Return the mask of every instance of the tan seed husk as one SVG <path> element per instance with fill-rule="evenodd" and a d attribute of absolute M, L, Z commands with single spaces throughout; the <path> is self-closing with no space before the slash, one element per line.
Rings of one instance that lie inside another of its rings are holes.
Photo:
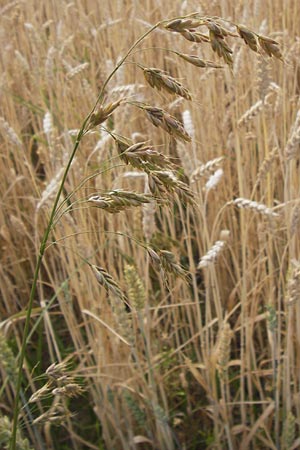
<path fill-rule="evenodd" d="M 217 64 L 214 62 L 206 60 L 204 60 L 200 58 L 196 55 L 189 55 L 177 52 L 174 52 L 181 58 L 197 67 L 204 68 L 223 68 L 224 66 Z"/>
<path fill-rule="evenodd" d="M 123 99 L 116 100 L 118 101 L 108 103 L 107 105 L 100 105 L 96 111 L 92 113 L 91 117 L 90 118 L 89 129 L 91 129 L 99 125 L 105 121 L 121 103 Z"/>
<path fill-rule="evenodd" d="M 181 122 L 180 122 L 174 117 L 169 114 L 160 108 L 148 106 L 143 106 L 142 108 L 146 113 L 148 118 L 154 126 L 159 127 L 165 130 L 169 134 L 175 138 L 177 138 L 187 142 L 191 142 L 191 138 L 185 129 Z"/>
<path fill-rule="evenodd" d="M 209 36 L 206 35 L 197 31 L 189 30 L 184 30 L 179 33 L 186 39 L 186 40 L 197 43 L 205 42 L 209 42 L 210 41 Z"/>
<path fill-rule="evenodd" d="M 159 90 L 159 91 L 163 89 L 169 93 L 178 95 L 188 100 L 192 99 L 191 95 L 187 88 L 184 87 L 180 82 L 163 71 L 159 69 L 153 68 L 144 68 L 143 70 L 144 76 L 146 80 L 150 86 Z"/>
<path fill-rule="evenodd" d="M 278 59 L 283 60 L 283 57 L 279 47 L 279 43 L 276 41 L 268 37 L 263 36 L 259 35 L 258 38 L 259 43 L 262 49 L 271 57 L 273 56 Z"/>
<path fill-rule="evenodd" d="M 87 201 L 94 203 L 98 207 L 105 210 L 110 213 L 117 213 L 121 211 L 130 207 L 135 207 L 140 206 L 144 203 L 148 203 L 152 201 L 152 196 L 148 194 L 139 194 L 134 192 L 128 191 L 124 191 L 120 189 L 117 189 L 112 191 L 101 196 L 97 195 L 90 197 Z"/>
<path fill-rule="evenodd" d="M 236 26 L 239 34 L 244 41 L 253 51 L 258 52 L 258 47 L 257 38 L 255 34 L 250 30 L 248 28 L 241 24 L 240 24 Z"/>
<path fill-rule="evenodd" d="M 222 57 L 226 63 L 230 66 L 234 65 L 233 64 L 233 60 L 231 55 L 233 52 L 231 49 L 224 40 L 224 37 L 217 34 L 212 30 L 209 31 L 210 40 L 213 51 L 217 53 L 219 57 Z"/>
<path fill-rule="evenodd" d="M 203 24 L 203 20 L 193 19 L 175 19 L 175 20 L 168 22 L 165 26 L 166 29 L 172 31 L 177 32 L 181 32 L 188 29 L 193 29 Z"/>

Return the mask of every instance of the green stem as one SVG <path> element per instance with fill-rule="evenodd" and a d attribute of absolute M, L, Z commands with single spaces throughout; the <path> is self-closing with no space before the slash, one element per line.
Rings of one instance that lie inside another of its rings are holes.
<path fill-rule="evenodd" d="M 126 59 L 141 41 L 165 21 L 162 21 L 153 26 L 146 32 L 132 45 L 110 74 L 104 83 L 101 89 L 95 104 L 91 111 L 85 119 L 79 132 L 73 149 L 62 178 L 51 212 L 47 227 L 43 236 L 40 246 L 39 253 L 36 265 L 29 299 L 26 316 L 22 342 L 19 358 L 19 368 L 15 395 L 13 421 L 12 431 L 9 450 L 16 450 L 16 439 L 19 411 L 19 399 L 21 391 L 23 365 L 25 357 L 28 336 L 31 316 L 33 305 L 39 274 L 47 243 L 57 209 L 61 194 L 72 163 L 81 140 L 86 130 L 86 126 L 92 114 L 95 110 L 99 102 L 103 99 L 105 88 L 118 69 L 122 66 Z"/>

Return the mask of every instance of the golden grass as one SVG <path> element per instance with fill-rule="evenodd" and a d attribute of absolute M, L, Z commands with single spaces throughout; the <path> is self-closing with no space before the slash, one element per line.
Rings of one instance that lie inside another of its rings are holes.
<path fill-rule="evenodd" d="M 300 393 L 299 215 L 299 47 L 300 8 L 298 0 L 194 2 L 133 2 L 78 0 L 72 2 L 21 0 L 1 5 L 0 138 L 1 177 L 0 242 L 0 303 L 1 337 L 5 351 L 1 356 L 1 414 L 11 416 L 15 386 L 8 343 L 17 359 L 38 249 L 65 166 L 84 118 L 90 111 L 107 76 L 137 38 L 157 21 L 197 11 L 204 15 L 225 17 L 223 27 L 237 34 L 230 22 L 238 23 L 241 37 L 227 36 L 228 49 L 223 42 L 224 31 L 208 24 L 214 48 L 202 37 L 175 30 L 179 23 L 159 28 L 144 41 L 111 80 L 105 92 L 105 103 L 91 117 L 89 133 L 83 138 L 70 170 L 43 261 L 31 322 L 31 333 L 25 360 L 20 425 L 33 448 L 112 449 L 261 449 L 299 448 Z M 69 400 L 65 415 L 55 395 L 28 404 L 30 397 L 43 388 L 47 366 L 72 359 L 72 374 L 81 378 L 85 391 L 80 398 Z M 59 429 L 49 420 L 38 422 L 39 417 L 53 417 L 53 412 L 64 421 Z M 279 59 L 282 51 L 284 63 L 260 52 L 259 45 Z M 157 206 L 150 202 L 151 194 L 158 198 Z M 253 30 L 262 38 L 254 44 Z M 98 126 L 104 123 L 111 135 Z M 209 264 L 200 264 L 210 254 Z M 171 91 L 184 96 L 173 97 Z M 207 35 L 205 27 L 198 30 Z"/>

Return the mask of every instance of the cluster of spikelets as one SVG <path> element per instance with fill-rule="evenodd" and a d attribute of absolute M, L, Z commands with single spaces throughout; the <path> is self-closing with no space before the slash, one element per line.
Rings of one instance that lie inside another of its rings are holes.
<path fill-rule="evenodd" d="M 112 213 L 117 213 L 130 207 L 135 207 L 149 203 L 154 199 L 160 203 L 164 202 L 168 197 L 172 197 L 175 193 L 182 201 L 191 202 L 193 198 L 193 194 L 188 185 L 179 179 L 176 173 L 175 167 L 172 163 L 169 158 L 154 149 L 145 142 L 139 142 L 135 144 L 128 139 L 112 135 L 116 144 L 120 159 L 135 168 L 141 170 L 147 174 L 148 178 L 148 183 L 151 194 L 140 194 L 129 191 L 125 191 L 120 189 L 112 191 L 103 195 L 97 195 L 91 196 L 88 200 L 98 207 Z"/>
<path fill-rule="evenodd" d="M 166 28 L 171 31 L 178 33 L 188 40 L 196 43 L 209 42 L 213 50 L 220 57 L 224 59 L 225 63 L 232 67 L 233 59 L 232 57 L 233 51 L 225 40 L 228 36 L 235 37 L 241 37 L 248 46 L 255 52 L 264 52 L 270 57 L 274 56 L 275 58 L 282 59 L 282 55 L 279 46 L 278 42 L 268 37 L 259 34 L 240 24 L 235 24 L 231 22 L 230 25 L 234 26 L 238 34 L 224 27 L 220 18 L 203 17 L 196 13 L 191 18 L 176 19 L 166 24 Z M 198 31 L 199 28 L 204 26 L 208 31 L 208 35 Z M 199 67 L 212 67 L 208 65 L 199 65 Z M 193 63 L 193 56 L 189 62 Z"/>
<path fill-rule="evenodd" d="M 93 195 L 88 200 L 91 204 L 112 214 L 117 213 L 131 207 L 151 204 L 155 201 L 162 204 L 168 199 L 172 199 L 176 195 L 181 202 L 194 204 L 194 197 L 189 185 L 178 178 L 176 167 L 169 157 L 156 150 L 147 142 L 135 142 L 123 136 L 117 135 L 104 127 L 115 142 L 119 157 L 125 163 L 146 174 L 148 185 L 147 193 L 142 194 L 118 189 L 99 195 Z M 255 52 L 263 52 L 272 57 L 282 59 L 278 43 L 272 39 L 261 35 L 243 26 L 231 23 L 225 28 L 223 19 L 215 17 L 203 17 L 196 13 L 188 17 L 178 19 L 164 23 L 165 30 L 178 34 L 195 43 L 210 43 L 213 50 L 230 68 L 233 64 L 232 51 L 225 38 L 241 38 Z M 121 98 L 114 102 L 100 104 L 91 114 L 87 122 L 85 131 L 89 131 L 95 127 L 104 123 L 119 106 L 126 103 L 138 108 L 145 113 L 148 120 L 156 127 L 161 129 L 173 138 L 185 142 L 189 142 L 193 139 L 183 124 L 176 118 L 160 107 Z M 192 100 L 191 93 L 182 83 L 162 69 L 151 67 L 144 67 L 140 63 L 135 64 L 142 70 L 146 81 L 153 88 L 181 97 L 186 100 Z M 153 249 L 147 246 L 150 259 L 154 266 L 163 272 L 168 272 L 186 278 L 186 272 L 176 260 L 175 256 L 170 251 Z M 119 285 L 104 268 L 90 264 L 98 282 L 113 296 L 126 302 L 126 297 Z M 211 175 L 206 187 L 207 192 L 217 183 L 224 173 L 222 169 L 214 170 L 222 163 L 222 158 L 218 158 L 203 166 L 192 174 L 192 182 L 205 175 Z M 200 260 L 198 268 L 203 268 L 213 264 L 226 246 L 229 232 L 224 231 L 221 238 L 213 246 Z M 240 198 L 228 203 L 243 208 L 248 208 L 270 217 L 279 215 L 264 205 L 245 199 Z M 219 69 L 223 66 L 212 61 L 203 60 L 196 55 L 190 55 L 173 50 L 168 50 L 193 65 L 200 68 L 214 68 Z M 207 35 L 198 30 L 204 26 L 208 31 Z"/>
<path fill-rule="evenodd" d="M 161 272 L 163 276 L 168 273 L 178 276 L 184 279 L 188 277 L 187 271 L 176 261 L 176 257 L 172 252 L 165 250 L 158 249 L 156 250 L 150 247 L 146 247 L 148 253 L 153 267 L 157 269 Z M 88 263 L 92 270 L 96 279 L 100 285 L 106 289 L 106 291 L 123 302 L 123 303 L 128 305 L 128 299 L 120 286 L 110 274 L 102 267 L 98 266 Z M 125 276 L 129 271 L 128 266 L 125 272 Z"/>
<path fill-rule="evenodd" d="M 48 422 L 54 424 L 59 424 L 72 415 L 65 404 L 65 400 L 81 395 L 84 391 L 83 387 L 79 384 L 73 376 L 68 373 L 66 364 L 63 362 L 58 364 L 52 363 L 47 369 L 45 373 L 47 377 L 47 381 L 40 389 L 33 393 L 29 400 L 29 403 L 33 403 L 50 397 L 54 398 L 53 405 L 44 413 L 36 418 L 33 422 L 34 424 Z"/>
<path fill-rule="evenodd" d="M 198 43 L 207 42 L 211 44 L 213 50 L 218 56 L 223 58 L 226 64 L 233 66 L 232 50 L 224 38 L 230 37 L 240 37 L 255 52 L 264 52 L 271 57 L 282 58 L 278 43 L 272 39 L 261 35 L 241 25 L 231 23 L 225 28 L 223 19 L 215 17 L 204 17 L 195 13 L 188 17 L 172 20 L 164 24 L 166 30 L 182 35 L 187 40 Z M 155 150 L 145 142 L 134 143 L 127 138 L 110 133 L 116 144 L 120 158 L 126 163 L 147 173 L 149 186 L 151 192 L 155 198 L 164 198 L 170 194 L 177 194 L 181 201 L 190 202 L 193 196 L 189 186 L 178 178 L 170 160 L 161 153 Z M 148 119 L 155 127 L 160 128 L 174 138 L 186 142 L 191 142 L 191 137 L 181 122 L 162 108 L 135 101 L 128 101 L 123 97 L 116 101 L 105 104 L 100 104 L 91 114 L 87 122 L 85 132 L 104 123 L 121 104 L 126 103 L 133 105 L 143 111 Z M 135 207 L 151 201 L 151 196 L 147 194 L 139 194 L 119 190 L 115 190 L 103 195 L 94 195 L 88 199 L 95 205 L 111 213 L 116 213 L 130 207 Z M 188 100 L 192 99 L 191 93 L 176 79 L 162 69 L 145 67 L 140 64 L 135 63 L 142 70 L 147 83 L 153 88 L 165 91 Z M 189 55 L 169 50 L 181 58 L 197 67 L 204 68 L 221 68 L 224 67 L 211 61 L 206 61 L 195 55 Z M 199 33 L 199 27 L 206 27 L 208 34 Z M 198 178 L 196 173 L 193 178 Z M 235 31 L 231 30 L 235 26 Z"/>

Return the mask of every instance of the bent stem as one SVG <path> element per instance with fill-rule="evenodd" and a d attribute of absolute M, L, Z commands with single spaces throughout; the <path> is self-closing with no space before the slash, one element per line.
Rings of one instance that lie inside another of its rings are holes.
<path fill-rule="evenodd" d="M 167 20 L 165 20 L 157 23 L 147 31 L 132 45 L 113 70 L 105 81 L 101 89 L 94 106 L 84 121 L 78 133 L 76 141 L 70 157 L 67 164 L 50 214 L 49 220 L 40 245 L 39 252 L 34 274 L 27 310 L 21 348 L 19 356 L 18 373 L 15 395 L 13 415 L 13 420 L 12 431 L 9 450 L 16 450 L 16 440 L 18 420 L 19 410 L 19 399 L 21 391 L 22 377 L 22 372 L 26 349 L 30 322 L 39 273 L 46 248 L 49 235 L 51 231 L 61 194 L 72 163 L 82 138 L 87 130 L 86 127 L 91 116 L 95 110 L 99 102 L 103 99 L 106 86 L 117 71 L 123 64 L 127 58 L 143 39 L 144 39 L 157 28 Z"/>

